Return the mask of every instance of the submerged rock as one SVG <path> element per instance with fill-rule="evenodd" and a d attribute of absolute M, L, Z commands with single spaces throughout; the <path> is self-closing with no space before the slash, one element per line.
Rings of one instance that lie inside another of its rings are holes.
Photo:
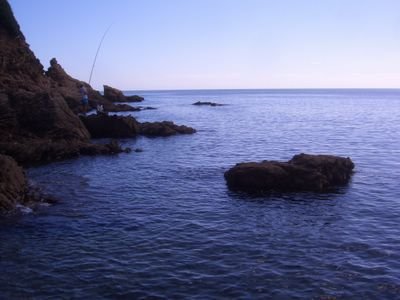
<path fill-rule="evenodd" d="M 241 190 L 250 192 L 269 191 L 273 190 L 278 191 L 316 191 L 320 192 L 327 191 L 336 186 L 347 184 L 350 179 L 353 172 L 354 165 L 350 158 L 346 158 L 329 155 L 316 155 L 300 154 L 295 156 L 288 162 L 267 161 L 259 162 L 239 163 L 225 173 L 224 176 L 230 189 L 237 190 Z"/>
<path fill-rule="evenodd" d="M 222 104 L 211 102 L 203 102 L 200 101 L 193 103 L 193 105 L 202 106 L 214 106 L 212 107 L 219 106 L 223 106 L 226 104 Z"/>

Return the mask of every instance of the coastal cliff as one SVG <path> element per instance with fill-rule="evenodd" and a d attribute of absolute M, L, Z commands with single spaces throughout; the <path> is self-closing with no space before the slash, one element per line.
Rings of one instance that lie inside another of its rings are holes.
<path fill-rule="evenodd" d="M 39 162 L 45 162 L 77 156 L 81 154 L 105 154 L 119 152 L 114 145 L 107 145 L 91 144 L 90 139 L 90 134 L 79 118 L 71 109 L 67 102 L 67 92 L 60 83 L 63 78 L 54 78 L 58 75 L 67 76 L 57 66 L 54 60 L 50 70 L 46 73 L 42 65 L 31 50 L 14 16 L 8 1 L 0 0 L 0 153 L 8 171 L 1 177 L 0 202 L 0 210 L 11 208 L 22 199 L 28 200 L 20 195 L 25 189 L 25 181 L 21 179 L 24 175 L 20 171 L 18 164 L 27 165 Z M 70 89 L 70 94 L 77 93 L 76 86 Z M 73 82 L 74 78 L 68 77 L 69 82 Z M 17 188 L 13 182 L 20 183 Z M 18 176 L 10 177 L 13 173 Z M 19 179 L 13 180 L 14 177 Z"/>
<path fill-rule="evenodd" d="M 112 141 L 107 144 L 91 143 L 90 138 L 103 137 L 115 138 L 124 137 L 133 137 L 139 134 L 154 136 L 167 136 L 177 134 L 195 133 L 194 129 L 189 127 L 176 125 L 171 122 L 138 123 L 132 116 L 108 116 L 106 112 L 131 111 L 136 111 L 144 109 L 124 104 L 117 104 L 113 101 L 139 102 L 145 100 L 139 96 L 124 96 L 122 92 L 105 85 L 105 97 L 92 88 L 89 84 L 72 77 L 65 71 L 55 58 L 51 59 L 49 68 L 46 72 L 42 65 L 30 48 L 14 16 L 11 8 L 7 0 L 0 0 L 0 152 L 1 158 L 0 162 L 7 166 L 7 172 L 0 174 L 0 211 L 12 209 L 19 203 L 30 203 L 29 187 L 26 183 L 26 179 L 20 165 L 24 166 L 85 155 L 112 154 L 131 151 L 128 149 L 122 149 L 118 141 Z M 102 115 L 79 118 L 77 114 L 80 108 L 80 99 L 79 88 L 81 84 L 85 86 L 89 95 L 89 107 L 94 108 L 101 103 L 105 111 Z M 8 177 L 7 173 L 19 175 L 12 177 Z M 111 97 L 118 94 L 118 99 Z"/>
<path fill-rule="evenodd" d="M 0 0 L 1 13 L 0 34 L 0 131 L 0 151 L 4 153 L 4 144 L 12 141 L 23 144 L 25 139 L 67 139 L 79 141 L 87 141 L 90 137 L 89 133 L 76 115 L 70 110 L 61 93 L 56 89 L 52 88 L 52 82 L 45 74 L 43 67 L 29 47 L 12 13 L 10 6 L 6 0 Z"/>

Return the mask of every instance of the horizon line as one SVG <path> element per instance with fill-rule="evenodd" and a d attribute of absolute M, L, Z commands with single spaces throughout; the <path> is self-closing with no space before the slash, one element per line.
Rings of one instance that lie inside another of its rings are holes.
<path fill-rule="evenodd" d="M 267 90 L 274 90 L 278 91 L 287 90 L 400 90 L 400 87 L 392 88 L 387 87 L 377 88 L 351 87 L 353 88 L 312 88 L 306 87 L 304 88 L 199 88 L 165 89 L 122 89 L 122 91 L 141 91 L 145 92 L 168 91 L 235 91 L 252 90 L 256 91 Z"/>

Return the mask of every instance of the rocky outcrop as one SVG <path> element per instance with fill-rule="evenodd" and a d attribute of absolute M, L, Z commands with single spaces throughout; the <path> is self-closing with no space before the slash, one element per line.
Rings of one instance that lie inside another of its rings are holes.
<path fill-rule="evenodd" d="M 245 163 L 240 163 L 223 174 L 226 180 L 229 188 L 235 190 L 241 190 L 250 192 L 271 191 L 315 191 L 319 192 L 328 191 L 334 187 L 348 183 L 353 171 L 354 165 L 350 158 L 346 158 L 329 155 L 316 155 L 300 154 L 295 156 L 289 162 L 265 161 L 258 163 L 253 162 Z"/>
<path fill-rule="evenodd" d="M 15 211 L 19 207 L 23 208 L 23 210 L 30 209 L 34 209 L 39 203 L 54 203 L 58 201 L 51 196 L 45 193 L 39 188 L 29 184 L 24 171 L 15 161 L 14 159 L 8 156 L 0 154 L 0 214 L 8 213 L 11 211 Z"/>
<path fill-rule="evenodd" d="M 107 85 L 104 85 L 104 97 L 110 101 L 113 102 L 140 102 L 144 100 L 144 98 L 140 96 L 135 95 L 131 96 L 126 96 L 119 90 L 115 88 L 111 87 Z"/>
<path fill-rule="evenodd" d="M 81 116 L 81 119 L 93 137 L 98 138 L 127 138 L 139 135 L 154 136 L 169 136 L 179 134 L 191 134 L 197 132 L 193 128 L 182 125 L 177 125 L 172 122 L 167 121 L 161 122 L 147 122 L 141 123 L 131 116 L 125 116 L 93 115 L 88 116 Z"/>
<path fill-rule="evenodd" d="M 17 164 L 29 165 L 41 162 L 49 162 L 81 155 L 112 154 L 130 150 L 122 149 L 120 144 L 115 141 L 102 145 L 90 143 L 91 136 L 87 128 L 76 114 L 80 104 L 79 85 L 83 84 L 89 92 L 90 104 L 93 109 L 98 104 L 102 104 L 105 111 L 137 110 L 125 104 L 117 106 L 92 88 L 86 83 L 75 79 L 68 75 L 55 59 L 51 60 L 50 68 L 45 72 L 41 64 L 29 47 L 12 12 L 7 0 L 0 0 L 0 210 L 9 210 L 19 203 L 25 203 L 36 199 L 27 189 L 27 182 L 22 170 Z M 94 137 L 119 137 L 134 136 L 141 133 L 141 126 L 134 118 L 124 117 L 110 117 L 106 115 L 82 118 Z M 142 101 L 138 96 L 127 97 L 122 101 Z"/>
<path fill-rule="evenodd" d="M 106 98 L 102 96 L 99 92 L 93 89 L 88 83 L 75 79 L 69 75 L 67 73 L 57 61 L 54 57 L 50 62 L 50 66 L 46 74 L 51 80 L 52 87 L 60 92 L 65 99 L 68 105 L 75 113 L 79 112 L 81 103 L 81 96 L 79 92 L 79 87 L 81 84 L 85 86 L 86 90 L 88 91 L 89 103 L 90 108 L 95 109 L 97 105 L 103 105 L 104 110 L 110 112 L 133 111 L 137 111 L 140 109 L 124 104 L 120 105 L 116 105 Z"/>
<path fill-rule="evenodd" d="M 50 203 L 56 202 L 56 200 L 50 196 L 45 194 L 38 188 L 34 187 L 28 183 L 24 170 L 16 163 L 14 159 L 8 156 L 0 154 L 0 214 L 6 213 L 15 209 L 19 206 L 33 207 L 41 202 Z"/>
<path fill-rule="evenodd" d="M 49 82 L 43 75 L 43 67 L 37 58 L 36 58 L 26 42 L 17 22 L 14 17 L 10 7 L 6 0 L 0 0 L 0 91 L 7 93 L 22 90 L 31 90 L 33 93 L 39 91 L 49 86 Z"/>
<path fill-rule="evenodd" d="M 80 97 L 77 86 L 81 82 L 69 76 L 54 58 L 47 73 L 45 73 L 42 65 L 31 50 L 19 28 L 18 24 L 13 15 L 7 0 L 0 0 L 0 150 L 0 154 L 6 154 L 13 157 L 18 163 L 25 164 L 44 162 L 76 156 L 85 153 L 115 153 L 116 149 L 103 145 L 91 145 L 89 132 L 67 103 L 69 101 L 79 101 Z M 94 100 L 98 97 L 113 106 L 115 105 L 105 99 L 98 93 L 89 87 L 88 88 Z"/>
<path fill-rule="evenodd" d="M 0 0 L 0 4 L 2 19 L 0 23 L 0 142 L 4 143 L 11 140 L 20 140 L 24 137 L 34 138 L 67 139 L 84 141 L 89 139 L 90 135 L 79 119 L 69 108 L 60 92 L 52 87 L 52 82 L 44 73 L 43 67 L 30 49 L 18 25 L 6 0 Z M 0 153 L 4 152 L 0 147 Z"/>
<path fill-rule="evenodd" d="M 140 134 L 148 136 L 162 136 L 162 137 L 174 135 L 179 134 L 192 134 L 196 132 L 197 131 L 193 128 L 183 125 L 177 125 L 172 122 L 168 121 L 164 121 L 162 122 L 147 122 L 141 123 L 139 124 L 140 128 Z"/>
<path fill-rule="evenodd" d="M 27 188 L 27 181 L 23 170 L 10 156 L 0 155 L 0 212 L 7 211 L 13 209 L 16 205 L 24 202 Z"/>
<path fill-rule="evenodd" d="M 93 138 L 122 138 L 133 137 L 139 134 L 139 125 L 135 118 L 128 116 L 119 116 L 97 115 L 91 115 L 87 117 L 81 117 L 81 119 L 91 134 Z"/>
<path fill-rule="evenodd" d="M 226 104 L 222 104 L 211 102 L 203 102 L 200 101 L 193 103 L 193 105 L 202 106 L 213 106 L 211 107 L 219 106 L 223 106 Z"/>

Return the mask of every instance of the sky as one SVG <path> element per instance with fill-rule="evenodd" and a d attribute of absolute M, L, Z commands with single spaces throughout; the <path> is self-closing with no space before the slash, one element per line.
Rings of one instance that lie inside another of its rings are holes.
<path fill-rule="evenodd" d="M 31 48 L 47 69 L 51 58 L 56 57 L 58 61 L 71 76 L 87 82 L 98 45 L 106 29 L 111 26 L 101 47 L 94 70 L 91 83 L 94 88 L 102 89 L 103 83 L 124 90 L 201 89 L 276 88 L 400 88 L 400 1 L 396 0 L 71 0 L 9 0 L 15 15 Z"/>

